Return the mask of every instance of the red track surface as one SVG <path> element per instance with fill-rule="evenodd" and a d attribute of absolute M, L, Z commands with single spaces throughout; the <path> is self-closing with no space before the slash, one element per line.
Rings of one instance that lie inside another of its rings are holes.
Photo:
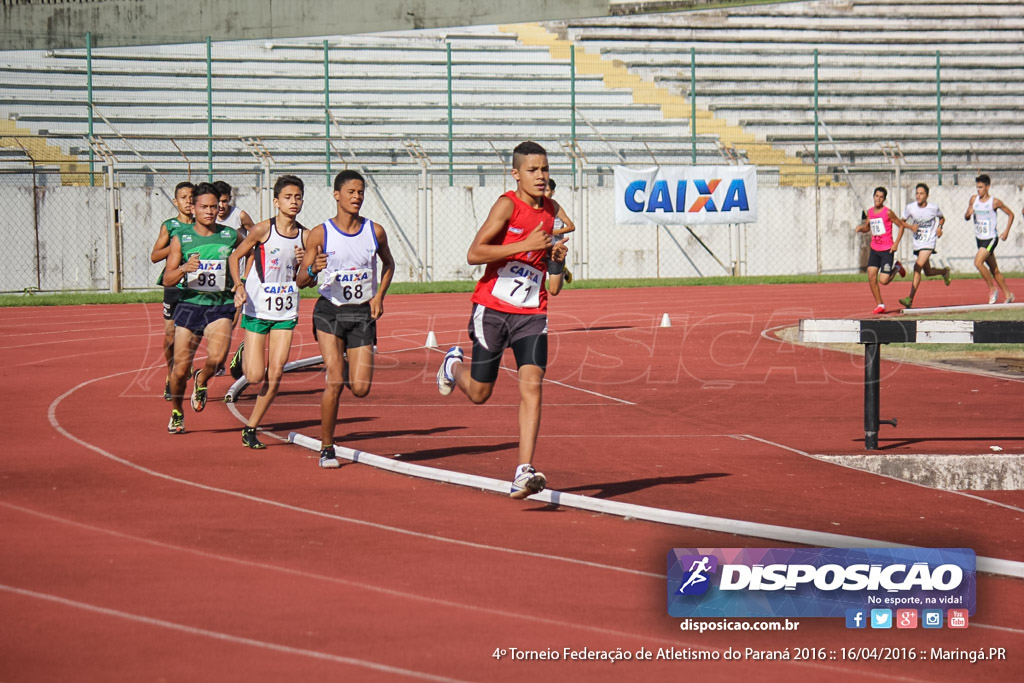
<path fill-rule="evenodd" d="M 849 632 L 839 620 L 804 620 L 798 632 L 687 634 L 664 612 L 665 555 L 670 547 L 773 547 L 782 543 L 593 515 L 400 476 L 355 464 L 320 472 L 310 451 L 272 441 L 266 452 L 241 448 L 238 421 L 223 404 L 212 402 L 202 415 L 186 413 L 186 436 L 166 435 L 167 405 L 157 397 L 161 389 L 158 306 L 2 309 L 4 452 L 0 459 L 0 680 L 396 680 L 422 676 L 466 680 L 645 679 L 793 679 L 1014 680 L 1024 646 L 1024 581 L 981 575 L 977 612 L 968 631 Z M 806 317 L 857 317 L 871 302 L 864 284 L 565 292 L 552 306 L 552 359 L 537 463 L 558 490 L 704 514 L 921 545 L 974 547 L 981 555 L 1024 561 L 1021 492 L 979 493 L 1003 504 L 918 487 L 826 464 L 801 454 L 862 453 L 862 359 L 783 344 L 761 333 Z M 506 479 L 515 461 L 515 383 L 505 375 L 486 407 L 436 395 L 432 380 L 440 354 L 416 348 L 433 329 L 443 346 L 466 341 L 467 295 L 389 297 L 373 394 L 363 401 L 341 400 L 340 443 L 421 464 Z M 899 429 L 883 428 L 881 444 L 888 453 L 983 453 L 996 444 L 1011 454 L 1024 451 L 1024 383 L 884 362 L 882 417 L 899 416 Z M 491 659 L 494 649 L 783 648 L 797 646 L 1008 647 L 1007 662 L 663 662 L 528 662 Z M 307 371 L 286 377 L 286 388 L 269 414 L 267 429 L 317 434 L 321 372 Z M 974 303 L 981 283 L 960 280 L 948 290 L 926 282 L 919 305 Z M 304 332 L 292 359 L 317 353 Z M 667 311 L 674 327 L 656 327 Z M 215 398 L 230 383 L 214 381 Z M 250 389 L 238 407 L 248 413 Z"/>

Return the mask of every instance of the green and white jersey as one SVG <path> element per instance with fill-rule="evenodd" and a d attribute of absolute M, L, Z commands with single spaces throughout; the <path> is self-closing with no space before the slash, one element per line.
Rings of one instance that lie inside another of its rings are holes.
<path fill-rule="evenodd" d="M 172 218 L 163 222 L 162 227 L 166 229 L 170 241 L 177 235 L 180 233 L 183 228 L 192 226 L 192 223 L 183 223 L 176 218 Z M 163 279 L 165 272 L 165 267 L 161 269 L 160 274 L 156 282 L 157 285 L 163 285 Z M 181 287 L 180 283 L 176 286 Z"/>
<path fill-rule="evenodd" d="M 213 306 L 230 304 L 233 300 L 232 288 L 233 284 L 227 264 L 227 259 L 236 246 L 237 231 L 232 228 L 219 224 L 214 227 L 218 231 L 209 236 L 202 236 L 196 233 L 194 225 L 189 225 L 177 235 L 181 245 L 183 264 L 188 261 L 192 254 L 198 254 L 200 266 L 198 270 L 186 274 L 181 302 L 199 305 Z"/>

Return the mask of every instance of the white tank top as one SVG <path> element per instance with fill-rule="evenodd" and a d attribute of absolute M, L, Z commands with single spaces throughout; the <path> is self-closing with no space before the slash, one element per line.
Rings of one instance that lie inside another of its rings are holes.
<path fill-rule="evenodd" d="M 232 209 L 224 219 L 219 219 L 217 223 L 233 228 L 237 230 L 241 228 L 241 215 L 242 211 L 237 207 L 232 207 Z"/>
<path fill-rule="evenodd" d="M 923 208 L 915 201 L 908 204 L 905 208 L 903 218 L 917 225 L 918 229 L 913 235 L 913 245 L 915 250 L 924 249 L 934 249 L 937 243 L 937 233 L 940 219 L 945 218 L 937 205 L 927 202 Z"/>
<path fill-rule="evenodd" d="M 321 295 L 336 305 L 355 305 L 368 303 L 377 292 L 377 254 L 378 244 L 372 221 L 364 218 L 358 233 L 350 234 L 341 232 L 330 218 L 321 226 L 324 232 L 323 245 L 324 252 L 327 256 L 327 267 L 320 273 L 318 289 Z"/>
<path fill-rule="evenodd" d="M 276 218 L 270 220 L 270 232 L 265 242 L 256 245 L 252 262 L 245 284 L 247 297 L 243 309 L 245 315 L 266 320 L 292 320 L 298 317 L 299 289 L 295 282 L 295 275 L 298 264 L 295 254 L 295 247 L 302 248 L 305 228 L 297 223 L 298 233 L 295 237 L 284 237 L 277 231 Z"/>
<path fill-rule="evenodd" d="M 984 202 L 975 197 L 973 208 L 973 218 L 976 238 L 981 239 L 991 239 L 996 237 L 998 219 L 996 210 L 993 207 L 994 198 L 990 196 L 988 200 Z"/>

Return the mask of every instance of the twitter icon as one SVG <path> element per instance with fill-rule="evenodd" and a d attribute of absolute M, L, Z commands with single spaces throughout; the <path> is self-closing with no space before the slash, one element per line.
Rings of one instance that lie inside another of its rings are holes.
<path fill-rule="evenodd" d="M 871 609 L 871 627 L 877 629 L 892 629 L 892 611 L 889 609 Z"/>

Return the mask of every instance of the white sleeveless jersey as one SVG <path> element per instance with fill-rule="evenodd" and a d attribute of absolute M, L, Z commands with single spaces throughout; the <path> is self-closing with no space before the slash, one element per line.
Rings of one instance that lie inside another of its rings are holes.
<path fill-rule="evenodd" d="M 295 248 L 304 246 L 302 239 L 305 228 L 297 223 L 298 233 L 295 237 L 285 237 L 277 231 L 276 218 L 272 218 L 269 234 L 265 242 L 256 245 L 251 267 L 245 282 L 246 300 L 242 311 L 245 315 L 266 320 L 292 320 L 298 317 L 299 289 L 295 281 L 298 262 L 295 256 Z"/>
<path fill-rule="evenodd" d="M 939 220 L 944 217 L 941 211 L 935 204 L 929 203 L 922 207 L 915 201 L 908 204 L 904 209 L 903 220 L 916 224 L 918 228 L 913 237 L 913 250 L 930 249 L 934 250 L 937 242 L 937 232 L 939 225 Z"/>
<path fill-rule="evenodd" d="M 218 219 L 218 223 L 224 225 L 231 227 L 237 230 L 241 228 L 241 215 L 242 211 L 237 207 L 232 207 L 232 208 L 228 215 L 223 219 Z"/>
<path fill-rule="evenodd" d="M 336 305 L 355 305 L 368 303 L 377 291 L 377 255 L 378 243 L 372 221 L 364 218 L 358 234 L 348 234 L 340 231 L 331 219 L 321 226 L 324 232 L 323 248 L 327 258 L 327 267 L 320 273 L 318 289 L 321 295 Z"/>
<path fill-rule="evenodd" d="M 988 200 L 984 202 L 975 197 L 973 208 L 973 218 L 975 229 L 975 234 L 977 239 L 991 239 L 996 237 L 998 220 L 997 213 L 993 206 L 994 198 L 990 196 Z"/>

